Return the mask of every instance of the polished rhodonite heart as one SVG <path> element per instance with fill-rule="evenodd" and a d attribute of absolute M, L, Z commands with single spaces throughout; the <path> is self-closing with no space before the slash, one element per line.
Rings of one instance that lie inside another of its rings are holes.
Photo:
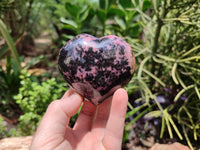
<path fill-rule="evenodd" d="M 107 98 L 113 94 L 116 89 L 123 87 L 129 82 L 132 77 L 134 70 L 135 64 L 135 60 L 130 47 L 125 41 L 118 37 L 114 35 L 110 35 L 99 38 L 86 34 L 80 34 L 66 43 L 61 49 L 59 54 L 58 65 L 59 69 L 67 83 L 78 93 L 91 102 L 96 105 L 102 102 Z"/>

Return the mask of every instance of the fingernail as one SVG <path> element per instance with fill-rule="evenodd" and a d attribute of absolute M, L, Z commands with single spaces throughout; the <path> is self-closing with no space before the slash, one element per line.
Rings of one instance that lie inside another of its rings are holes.
<path fill-rule="evenodd" d="M 74 99 L 83 99 L 81 95 L 74 91 L 74 92 L 70 94 L 69 98 Z"/>

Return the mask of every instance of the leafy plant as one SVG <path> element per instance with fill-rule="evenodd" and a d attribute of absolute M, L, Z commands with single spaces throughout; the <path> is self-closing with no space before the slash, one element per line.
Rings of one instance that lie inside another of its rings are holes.
<path fill-rule="evenodd" d="M 61 28 L 64 32 L 63 31 L 62 38 L 65 40 L 63 41 L 65 44 L 66 40 L 70 39 L 75 35 L 82 33 L 86 33 L 95 34 L 96 32 L 97 27 L 95 27 L 93 23 L 95 19 L 94 17 L 95 15 L 95 11 L 91 4 L 83 4 L 81 5 L 78 1 L 73 3 L 73 2 L 70 1 L 65 3 L 65 8 L 68 14 L 67 18 L 61 17 L 60 20 L 62 24 Z"/>
<path fill-rule="evenodd" d="M 74 32 L 75 30 L 75 34 L 79 34 L 81 33 L 81 29 L 83 25 L 83 23 L 87 23 L 85 21 L 87 18 L 89 14 L 90 10 L 92 10 L 92 8 L 86 5 L 82 5 L 82 6 L 75 4 L 69 3 L 71 2 L 66 2 L 65 5 L 65 7 L 69 15 L 69 19 L 61 18 L 61 22 L 67 24 L 67 25 L 62 27 L 62 28 L 66 28 L 66 29 L 68 28 L 73 30 Z"/>
<path fill-rule="evenodd" d="M 25 32 L 28 34 L 32 34 L 36 33 L 37 29 L 38 28 L 34 25 L 38 23 L 39 16 L 38 12 L 39 12 L 42 5 L 42 3 L 36 0 L 1 0 L 0 3 L 0 5 L 4 6 L 4 8 L 1 13 L 0 19 L 4 20 L 3 21 L 7 26 L 10 32 L 10 33 L 14 39 L 19 39 L 17 38 L 22 37 Z"/>
<path fill-rule="evenodd" d="M 10 6 L 13 1 L 14 0 L 1 0 L 0 3 L 0 13 L 2 13 L 6 10 L 9 9 Z"/>
<path fill-rule="evenodd" d="M 5 68 L 2 66 L 0 66 L 0 113 L 6 116 L 11 117 L 14 115 L 17 116 L 19 115 L 23 112 L 13 98 L 13 96 L 17 94 L 19 90 L 21 80 L 19 76 L 20 76 L 21 69 L 25 68 L 27 69 L 29 68 L 40 61 L 46 59 L 42 56 L 36 57 L 32 59 L 23 67 L 22 68 L 21 63 L 23 59 L 23 57 L 19 57 L 19 56 L 12 38 L 9 33 L 1 19 L 0 20 L 0 33 L 2 33 L 2 35 L 6 42 L 6 44 L 0 48 L 0 58 L 6 58 Z M 10 50 L 11 56 L 10 56 L 8 52 L 9 52 Z"/>
<path fill-rule="evenodd" d="M 66 41 L 67 40 L 71 39 L 73 36 L 82 32 L 88 32 L 88 34 L 91 30 L 94 34 L 95 33 L 95 29 L 92 25 L 91 21 L 94 15 L 94 10 L 97 6 L 96 2 L 93 2 L 89 0 L 72 1 L 68 0 L 62 0 L 58 1 L 54 0 L 53 1 L 45 0 L 44 2 L 46 7 L 49 11 L 50 16 L 49 18 L 57 34 L 58 38 L 59 39 L 54 42 L 57 42 L 56 45 L 63 45 Z M 53 39 L 57 39 L 56 35 Z"/>
<path fill-rule="evenodd" d="M 199 71 L 200 47 L 199 43 L 200 39 L 199 29 L 200 25 L 197 19 L 200 15 L 199 9 L 199 2 L 192 0 L 186 3 L 178 0 L 176 1 L 163 0 L 159 1 L 152 1 L 152 7 L 150 15 L 143 13 L 141 8 L 136 8 L 132 10 L 141 14 L 140 23 L 143 27 L 143 33 L 142 40 L 135 40 L 128 37 L 127 38 L 133 49 L 137 60 L 136 64 L 138 64 L 136 73 L 130 84 L 126 88 L 130 94 L 135 92 L 133 91 L 140 91 L 141 95 L 136 101 L 143 101 L 143 105 L 150 107 L 153 102 L 158 106 L 152 108 L 145 116 L 145 118 L 156 118 L 160 117 L 161 126 L 160 137 L 162 138 L 166 132 L 168 133 L 170 138 L 173 138 L 175 133 L 181 141 L 184 137 L 191 149 L 193 149 L 191 142 L 195 143 L 199 137 L 199 127 L 200 117 L 198 113 L 200 109 L 199 105 L 200 95 Z M 133 4 L 137 3 L 137 0 L 133 0 Z M 159 101 L 162 96 L 163 102 Z M 138 108 L 135 108 L 130 111 L 133 111 Z"/>
<path fill-rule="evenodd" d="M 21 63 L 20 58 L 18 54 L 13 41 L 4 24 L 0 18 L 0 32 L 3 36 L 6 42 L 6 44 L 1 48 L 0 49 L 0 59 L 9 49 L 11 53 L 13 57 L 12 57 L 8 55 L 7 58 L 5 71 L 0 65 L 0 90 L 1 92 L 0 97 L 1 99 L 0 104 L 1 108 L 0 111 L 4 114 L 8 112 L 6 111 L 11 111 L 10 116 L 12 116 L 14 112 L 19 114 L 20 112 L 20 110 L 18 106 L 13 100 L 12 96 L 16 94 L 17 94 L 20 83 L 19 75 L 20 73 L 21 67 Z"/>
<path fill-rule="evenodd" d="M 5 26 L 1 19 L 0 20 L 0 29 L 1 33 L 6 41 L 7 44 L 10 50 L 11 51 L 14 58 L 16 62 L 18 69 L 19 71 L 21 68 L 21 66 L 19 57 L 13 41 L 9 33 L 8 32 L 8 31 Z M 0 59 L 4 53 L 8 50 L 6 47 L 3 47 L 0 52 Z"/>
<path fill-rule="evenodd" d="M 137 7 L 142 7 L 141 11 L 143 12 L 147 10 L 151 5 L 151 2 L 148 0 L 143 1 L 139 3 L 139 2 L 133 4 L 130 0 L 123 1 L 121 0 L 117 3 L 117 1 L 114 1 L 100 0 L 99 3 L 100 8 L 97 11 L 97 16 L 99 19 L 102 25 L 102 33 L 103 35 L 112 33 L 113 34 L 119 34 L 123 36 L 138 37 L 142 29 L 140 25 L 138 24 L 137 19 L 140 15 L 136 10 L 132 10 L 134 9 L 137 9 Z M 106 22 L 111 22 L 109 23 Z"/>
<path fill-rule="evenodd" d="M 19 107 L 15 102 L 13 99 L 13 95 L 17 94 L 20 86 L 20 81 L 19 74 L 20 76 L 20 71 L 17 66 L 14 62 L 14 60 L 9 56 L 7 56 L 6 70 L 4 70 L 0 65 L 0 92 L 1 90 L 0 99 L 0 112 L 4 115 L 10 114 L 9 118 L 10 117 L 15 114 L 12 113 L 20 114 L 21 112 L 20 108 Z"/>
<path fill-rule="evenodd" d="M 6 136 L 7 136 L 7 132 L 5 132 L 6 127 L 5 127 L 3 123 L 3 119 L 4 118 L 0 117 L 0 131 L 1 135 L 0 133 L 0 139 Z"/>
<path fill-rule="evenodd" d="M 142 28 L 137 21 L 140 14 L 139 12 L 135 10 L 133 12 L 133 8 L 138 7 L 142 7 L 142 12 L 147 10 L 151 6 L 151 2 L 148 0 L 143 0 L 141 5 L 138 1 L 134 6 L 130 0 L 127 0 L 124 4 L 124 1 L 119 1 L 114 0 L 110 1 L 106 0 L 99 0 L 99 5 L 94 7 L 94 5 L 90 3 L 79 3 L 79 1 L 71 1 L 63 0 L 55 5 L 50 5 L 53 12 L 52 16 L 55 16 L 61 20 L 55 19 L 52 21 L 58 34 L 60 42 L 62 39 L 62 46 L 67 40 L 71 39 L 75 35 L 82 33 L 87 33 L 91 34 L 95 36 L 101 36 L 109 34 L 116 34 L 122 36 L 128 36 L 138 38 Z M 65 5 L 65 9 L 63 8 Z"/>
<path fill-rule="evenodd" d="M 18 136 L 18 131 L 14 128 L 8 129 L 10 130 L 6 129 L 6 126 L 4 122 L 4 120 L 0 115 L 0 139 L 3 138 L 9 137 Z"/>
<path fill-rule="evenodd" d="M 40 83 L 36 82 L 33 81 L 31 75 L 24 70 L 23 69 L 20 76 L 21 80 L 21 86 L 19 90 L 19 94 L 18 94 L 14 97 L 16 101 L 17 102 L 24 113 L 24 114 L 20 116 L 19 121 L 18 127 L 22 134 L 27 135 L 32 134 L 35 130 L 42 117 L 46 110 L 48 106 L 52 101 L 60 98 L 64 91 L 68 90 L 67 89 L 64 85 L 66 84 L 64 83 L 65 82 L 61 83 L 56 82 L 55 78 L 47 79 L 47 80 Z"/>

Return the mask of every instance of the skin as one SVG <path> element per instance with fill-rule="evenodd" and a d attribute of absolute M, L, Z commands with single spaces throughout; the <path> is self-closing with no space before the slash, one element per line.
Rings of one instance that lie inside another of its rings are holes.
<path fill-rule="evenodd" d="M 113 96 L 108 99 L 98 106 L 94 105 L 88 101 L 82 102 L 82 97 L 74 92 L 72 89 L 68 90 L 60 100 L 53 101 L 49 106 L 35 134 L 31 145 L 30 150 L 92 150 L 96 149 L 101 150 L 119 150 L 121 149 L 125 117 L 127 108 L 128 98 L 127 92 L 121 88 L 116 91 Z M 78 111 L 82 103 L 83 103 L 79 116 L 73 128 L 71 128 L 68 126 L 70 118 Z"/>

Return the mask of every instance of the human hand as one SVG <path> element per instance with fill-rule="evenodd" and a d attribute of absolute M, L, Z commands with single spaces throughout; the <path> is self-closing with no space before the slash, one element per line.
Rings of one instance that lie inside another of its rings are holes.
<path fill-rule="evenodd" d="M 68 126 L 70 118 L 75 114 L 76 114 L 82 103 L 82 97 L 74 92 L 72 89 L 69 89 L 60 100 L 53 101 L 49 106 L 35 134 L 31 145 L 30 150 L 49 150 L 53 149 L 60 150 L 120 150 L 123 136 L 124 123 L 128 100 L 127 92 L 123 89 L 119 89 L 115 92 L 113 96 L 104 102 L 97 106 L 94 105 L 88 101 L 84 101 L 83 105 L 78 118 L 73 128 L 71 128 Z"/>

